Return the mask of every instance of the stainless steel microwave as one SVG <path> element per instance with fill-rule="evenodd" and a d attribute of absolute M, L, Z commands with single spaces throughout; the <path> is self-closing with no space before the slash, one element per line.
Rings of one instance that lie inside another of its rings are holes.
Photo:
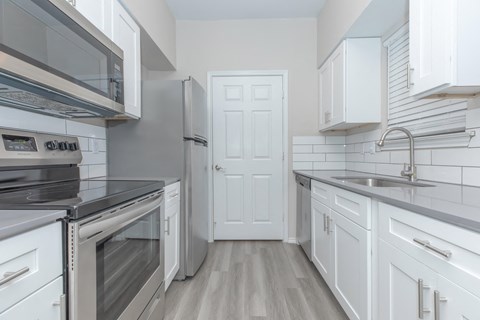
<path fill-rule="evenodd" d="M 124 112 L 123 61 L 123 51 L 65 0 L 0 0 L 0 105 L 8 106 L 65 118 L 112 117 Z"/>

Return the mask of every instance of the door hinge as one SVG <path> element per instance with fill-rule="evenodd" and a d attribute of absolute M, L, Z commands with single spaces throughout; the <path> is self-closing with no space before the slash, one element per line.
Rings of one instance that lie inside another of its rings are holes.
<path fill-rule="evenodd" d="M 282 161 L 286 160 L 285 159 L 285 154 L 283 151 L 282 156 Z"/>

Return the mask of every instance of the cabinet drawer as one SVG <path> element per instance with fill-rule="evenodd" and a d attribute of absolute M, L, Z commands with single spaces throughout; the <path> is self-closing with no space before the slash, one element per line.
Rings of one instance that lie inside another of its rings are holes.
<path fill-rule="evenodd" d="M 331 192 L 331 200 L 330 205 L 333 210 L 339 213 L 366 229 L 369 230 L 371 229 L 371 199 L 367 197 L 351 192 L 338 188 L 333 188 Z"/>
<path fill-rule="evenodd" d="M 62 319 L 61 314 L 67 311 L 61 305 L 61 297 L 63 294 L 63 277 L 60 277 L 55 280 L 18 303 L 0 314 L 0 320 L 24 319 L 27 320 L 31 319 L 40 320 L 58 320 Z"/>
<path fill-rule="evenodd" d="M 480 297 L 480 246 L 480 234 L 402 209 L 381 203 L 379 207 L 379 236 L 387 242 L 395 246 L 460 286 Z"/>
<path fill-rule="evenodd" d="M 332 187 L 314 180 L 311 180 L 311 196 L 315 199 L 324 204 L 328 206 L 330 206 L 330 192 L 329 192 Z"/>
<path fill-rule="evenodd" d="M 180 198 L 180 182 L 176 182 L 176 183 L 169 185 L 165 187 L 165 198 L 166 208 L 167 208 L 173 205 L 178 202 L 179 202 Z"/>
<path fill-rule="evenodd" d="M 5 310 L 51 281 L 58 277 L 62 274 L 62 248 L 61 223 L 59 222 L 9 238 L 0 242 L 0 279 L 5 279 L 5 273 L 12 273 L 18 272 L 18 276 L 0 286 L 0 312 Z M 25 318 L 15 318 L 18 319 L 27 319 Z"/>

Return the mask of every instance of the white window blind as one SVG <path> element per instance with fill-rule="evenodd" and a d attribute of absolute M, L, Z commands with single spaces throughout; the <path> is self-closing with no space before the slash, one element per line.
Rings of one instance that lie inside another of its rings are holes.
<path fill-rule="evenodd" d="M 407 82 L 407 71 L 409 60 L 409 32 L 407 24 L 394 33 L 385 43 L 388 49 L 388 127 L 399 126 L 404 127 L 411 131 L 416 137 L 461 132 L 465 132 L 466 122 L 467 100 L 463 99 L 417 99 L 410 97 Z"/>

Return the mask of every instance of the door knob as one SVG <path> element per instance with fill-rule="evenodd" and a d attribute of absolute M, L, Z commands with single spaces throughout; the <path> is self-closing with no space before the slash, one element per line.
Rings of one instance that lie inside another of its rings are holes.
<path fill-rule="evenodd" d="M 217 164 L 216 166 L 215 164 L 215 170 L 218 171 L 225 171 L 225 169 Z"/>

